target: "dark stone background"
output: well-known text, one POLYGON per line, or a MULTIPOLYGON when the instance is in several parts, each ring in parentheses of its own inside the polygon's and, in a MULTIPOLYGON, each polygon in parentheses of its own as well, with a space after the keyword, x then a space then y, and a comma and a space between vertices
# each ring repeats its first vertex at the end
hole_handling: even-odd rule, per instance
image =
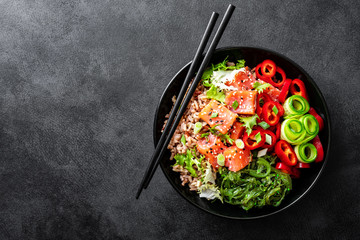
POLYGON ((318 1, 233 1, 237 8, 219 46, 239 45, 264 47, 280 52, 302 66, 315 80, 325 96, 330 110, 333 127, 333 145, 325 171, 316 185, 301 201, 283 212, 263 219, 250 221, 234 221, 213 216, 195 208, 178 195, 159 170, 148 188, 136 202, 134 195, 153 149, 152 124, 156 105, 165 87, 174 74, 192 58, 213 9, 223 14, 228 4, 221 1, 135 1, 131 0, 105 1, 3 1, 0 7, 0 239, 231 239, 235 237, 251 239, 339 239, 360 238, 358 229, 360 217, 359 145, 360 133, 359 95, 360 57, 360 4, 357 0, 347 1, 322 0, 318 1))

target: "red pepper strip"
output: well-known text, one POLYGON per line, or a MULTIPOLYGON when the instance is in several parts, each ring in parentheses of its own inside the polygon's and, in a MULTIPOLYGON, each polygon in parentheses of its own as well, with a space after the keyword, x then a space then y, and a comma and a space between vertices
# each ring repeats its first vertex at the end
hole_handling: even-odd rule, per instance
POLYGON ((292 178, 299 178, 300 176, 300 171, 296 168, 292 168, 280 162, 277 163, 275 168, 280 170, 285 173, 291 175, 292 178))
POLYGON ((263 61, 261 65, 261 70, 262 76, 271 78, 272 77, 274 76, 277 70, 276 64, 271 60, 267 59, 268 60, 263 61))
POLYGON ((294 79, 291 84, 290 89, 291 94, 295 95, 299 95, 303 97, 308 101, 310 101, 309 100, 305 86, 305 84, 299 79, 294 79), (298 88, 299 90, 299 91, 297 90, 298 88))
POLYGON ((290 79, 286 79, 279 95, 279 96, 278 100, 282 103, 284 103, 287 97, 291 83, 292 83, 292 80, 290 79))
POLYGON ((276 154, 283 163, 289 166, 293 166, 296 165, 297 161, 297 158, 295 153, 293 149, 289 143, 283 140, 281 140, 277 142, 275 146, 275 152, 276 154))
POLYGON ((265 136, 263 130, 259 129, 255 130, 253 130, 249 136, 246 132, 244 135, 244 136, 243 140, 245 145, 249 150, 253 150, 255 149, 263 146, 265 142, 265 136), (260 142, 256 142, 255 137, 259 132, 261 137, 261 138, 260 142))
POLYGON ((283 163, 279 162, 277 163, 275 168, 278 169, 287 174, 291 174, 292 173, 291 168, 283 163))
MULTIPOLYGON (((264 130, 264 135, 267 134, 271 136, 271 142, 270 146, 269 144, 265 142, 263 146, 261 147, 266 148, 272 148, 275 144, 277 139, 275 135, 272 131, 268 130, 264 130)), ((266 140, 266 135, 265 138, 266 140)))
POLYGON ((308 163, 298 162, 296 166, 294 167, 299 168, 310 168, 310 164, 308 163))
POLYGON ((281 131, 281 125, 279 122, 276 126, 276 132, 275 130, 276 139, 279 140, 280 139, 281 131))
POLYGON ((310 107, 310 110, 308 111, 309 113, 310 114, 314 116, 318 122, 319 126, 319 131, 321 131, 322 130, 324 126, 324 122, 321 116, 316 112, 314 108, 310 107))
POLYGON ((265 93, 260 93, 262 94, 258 94, 257 99, 256 113, 259 117, 258 122, 261 122, 260 117, 261 119, 262 111, 262 106, 260 105, 260 101, 263 100, 263 104, 269 101, 272 101, 269 95, 265 93))
POLYGON ((286 75, 283 69, 279 67, 276 67, 276 73, 279 73, 281 77, 281 79, 277 79, 275 74, 272 78, 272 82, 274 82, 271 84, 275 87, 280 88, 283 86, 286 79, 286 75), (277 81, 273 81, 276 80, 273 78, 276 78, 277 81))
POLYGON ((279 122, 280 118, 280 110, 276 115, 273 110, 274 106, 277 108, 275 102, 271 101, 265 103, 262 109, 262 117, 264 118, 265 122, 269 124, 270 126, 274 126, 279 122))
POLYGON ((275 103, 275 104, 278 110, 278 113, 279 117, 283 116, 284 114, 284 109, 282 105, 280 103, 276 102, 275 103))
POLYGON ((323 147, 320 140, 319 136, 317 135, 312 141, 312 143, 315 147, 317 151, 317 159, 316 157, 315 162, 319 162, 323 161, 324 157, 324 152, 323 147))

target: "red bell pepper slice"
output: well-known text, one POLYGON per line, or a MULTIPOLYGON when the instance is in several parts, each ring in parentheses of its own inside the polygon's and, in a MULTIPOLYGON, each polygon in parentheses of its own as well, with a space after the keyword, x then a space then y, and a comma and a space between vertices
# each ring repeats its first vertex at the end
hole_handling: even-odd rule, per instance
POLYGON ((323 147, 320 140, 319 136, 317 135, 312 141, 312 143, 315 147, 317 151, 317 159, 316 157, 315 162, 320 162, 324 160, 324 152, 323 147))
POLYGON ((261 69, 262 63, 260 63, 260 65, 259 63, 255 69, 256 76, 257 78, 262 80, 270 84, 272 83, 272 82, 271 78, 267 77, 263 75, 262 76, 261 69))
POLYGON ((297 168, 293 167, 293 168, 286 165, 286 164, 279 162, 278 162, 275 167, 275 168, 280 170, 285 173, 288 174, 293 178, 299 178, 300 176, 300 172, 297 168))
POLYGON ((319 131, 321 131, 324 127, 324 122, 321 116, 317 113, 313 107, 310 107, 310 110, 308 111, 309 113, 310 114, 314 116, 318 122, 319 126, 319 131))
POLYGON ((264 118, 265 122, 269 124, 270 126, 274 126, 279 122, 280 118, 280 114, 283 113, 284 110, 279 109, 275 102, 271 101, 265 103, 262 109, 262 117, 264 118), (273 110, 275 106, 278 110, 278 111, 276 114, 273 110))
POLYGON ((267 59, 268 60, 263 61, 261 65, 261 70, 262 76, 270 78, 274 76, 277 70, 276 64, 271 60, 267 59))
POLYGON ((276 67, 276 73, 280 73, 279 74, 281 77, 281 79, 277 79, 275 74, 272 78, 272 84, 274 87, 281 88, 284 84, 286 79, 286 75, 283 69, 279 67, 276 67), (277 81, 274 81, 275 80, 277 81))
MULTIPOLYGON (((259 117, 260 118, 261 118, 262 110, 263 105, 267 102, 270 101, 272 101, 270 96, 269 95, 265 93, 260 93, 262 94, 258 94, 257 99, 256 109, 256 113, 259 117), (263 100, 263 104, 260 104, 261 100, 263 100)), ((259 118, 258 120, 260 120, 259 118)))
POLYGON ((279 95, 279 96, 278 100, 282 103, 284 103, 287 97, 291 83, 292 83, 292 80, 290 79, 286 79, 284 82, 283 86, 279 95))
POLYGON ((281 125, 279 122, 276 126, 276 128, 275 133, 277 141, 279 138, 280 140, 281 130, 281 125))
POLYGON ((291 94, 295 95, 299 95, 303 97, 308 101, 310 101, 309 100, 305 86, 305 84, 299 79, 294 79, 291 84, 290 89, 291 94))
POLYGON ((284 114, 284 109, 282 105, 280 103, 276 102, 275 103, 275 104, 278 110, 278 113, 279 117, 283 116, 284 114))
POLYGON ((278 169, 287 174, 291 174, 292 170, 291 172, 291 167, 288 166, 281 162, 279 162, 277 163, 275 168, 278 169))
POLYGON ((298 161, 295 153, 293 149, 289 143, 283 140, 281 140, 277 142, 275 146, 275 152, 276 154, 283 163, 289 166, 293 166, 296 165, 297 161, 298 161))
POLYGON ((310 168, 310 164, 308 163, 298 162, 296 166, 294 167, 299 168, 310 168))
POLYGON ((265 138, 264 131, 260 129, 256 129, 258 130, 253 130, 249 136, 248 133, 245 133, 243 139, 245 145, 248 149, 253 150, 257 148, 262 147, 264 144, 266 139, 265 138), (259 133, 260 133, 261 139, 259 142, 256 141, 256 137, 255 136, 259 133))
MULTIPOLYGON (((275 144, 277 139, 275 134, 272 131, 268 130, 264 130, 264 135, 267 134, 270 136, 271 136, 271 144, 269 144, 265 142, 263 146, 261 147, 266 148, 272 148, 275 144)), ((265 138, 266 140, 266 135, 265 138)))

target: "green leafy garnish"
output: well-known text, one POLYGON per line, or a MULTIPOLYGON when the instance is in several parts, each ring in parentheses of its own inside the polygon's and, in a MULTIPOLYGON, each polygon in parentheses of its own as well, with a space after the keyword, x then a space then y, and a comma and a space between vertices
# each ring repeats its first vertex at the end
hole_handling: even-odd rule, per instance
POLYGON ((232 105, 233 109, 236 110, 238 108, 239 104, 237 101, 238 100, 235 100, 232 105))
POLYGON ((181 143, 185 146, 186 144, 186 140, 185 135, 182 135, 181 139, 181 143))
POLYGON ((212 83, 211 85, 209 80, 205 80, 202 82, 205 87, 211 87, 212 85, 212 83))
POLYGON ((173 157, 176 161, 175 165, 179 165, 184 167, 184 168, 188 170, 192 177, 198 177, 198 174, 197 174, 195 169, 194 169, 193 165, 200 166, 200 162, 198 158, 197 160, 195 153, 193 156, 193 153, 189 150, 188 149, 186 154, 177 154, 173 157))
POLYGON ((259 93, 262 93, 264 90, 265 89, 271 86, 269 83, 265 83, 261 84, 260 82, 256 82, 253 84, 253 88, 259 93))
POLYGON ((220 90, 213 85, 212 84, 210 88, 206 93, 207 98, 212 99, 214 99, 223 103, 225 100, 225 96, 224 92, 220 90))
POLYGON ((255 136, 256 142, 258 143, 262 140, 260 132, 258 132, 255 136))
POLYGON ((218 113, 214 113, 216 112, 212 113, 211 118, 214 118, 218 116, 218 113))
POLYGON ((277 116, 278 112, 278 108, 274 105, 272 109, 272 110, 277 116))
POLYGON ((264 121, 261 122, 257 124, 260 126, 265 130, 270 127, 270 125, 264 121))
POLYGON ((254 115, 249 117, 239 117, 239 120, 244 124, 242 125, 246 127, 246 131, 249 135, 252 131, 252 128, 256 125, 257 125, 256 119, 257 120, 259 118, 257 114, 254 115))
POLYGON ((213 70, 210 66, 210 68, 207 68, 204 72, 201 79, 203 79, 203 83, 205 87, 206 85, 204 84, 209 84, 209 78, 210 80, 212 73, 213 75, 213 70))
POLYGON ((222 142, 224 142, 225 145, 227 141, 228 142, 230 142, 228 143, 233 144, 234 140, 227 134, 223 134, 219 133, 219 136, 222 142))

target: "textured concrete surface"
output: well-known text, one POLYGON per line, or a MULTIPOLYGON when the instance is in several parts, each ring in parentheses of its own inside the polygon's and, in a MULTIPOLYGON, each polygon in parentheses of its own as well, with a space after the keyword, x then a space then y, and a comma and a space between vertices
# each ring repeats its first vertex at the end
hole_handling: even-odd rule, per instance
POLYGON ((216 10, 223 15, 228 4, 221 1, 143 1, 139 0, 101 1, 7 1, 1 0, 0 6, 0 239, 231 239, 235 237, 251 239, 333 239, 360 238, 358 230, 360 215, 359 148, 360 128, 359 97, 360 55, 360 5, 358 1, 308 1, 233 1, 237 8, 219 46, 240 45, 265 47, 280 52, 302 66, 315 80, 322 91, 329 105, 333 127, 333 146, 326 170, 316 185, 304 199, 289 209, 271 217, 254 221, 234 221, 212 216, 190 205, 174 191, 159 169, 150 186, 136 202, 134 196, 153 148, 152 125, 156 104, 165 86, 176 72, 191 59, 212 11, 216 10))

